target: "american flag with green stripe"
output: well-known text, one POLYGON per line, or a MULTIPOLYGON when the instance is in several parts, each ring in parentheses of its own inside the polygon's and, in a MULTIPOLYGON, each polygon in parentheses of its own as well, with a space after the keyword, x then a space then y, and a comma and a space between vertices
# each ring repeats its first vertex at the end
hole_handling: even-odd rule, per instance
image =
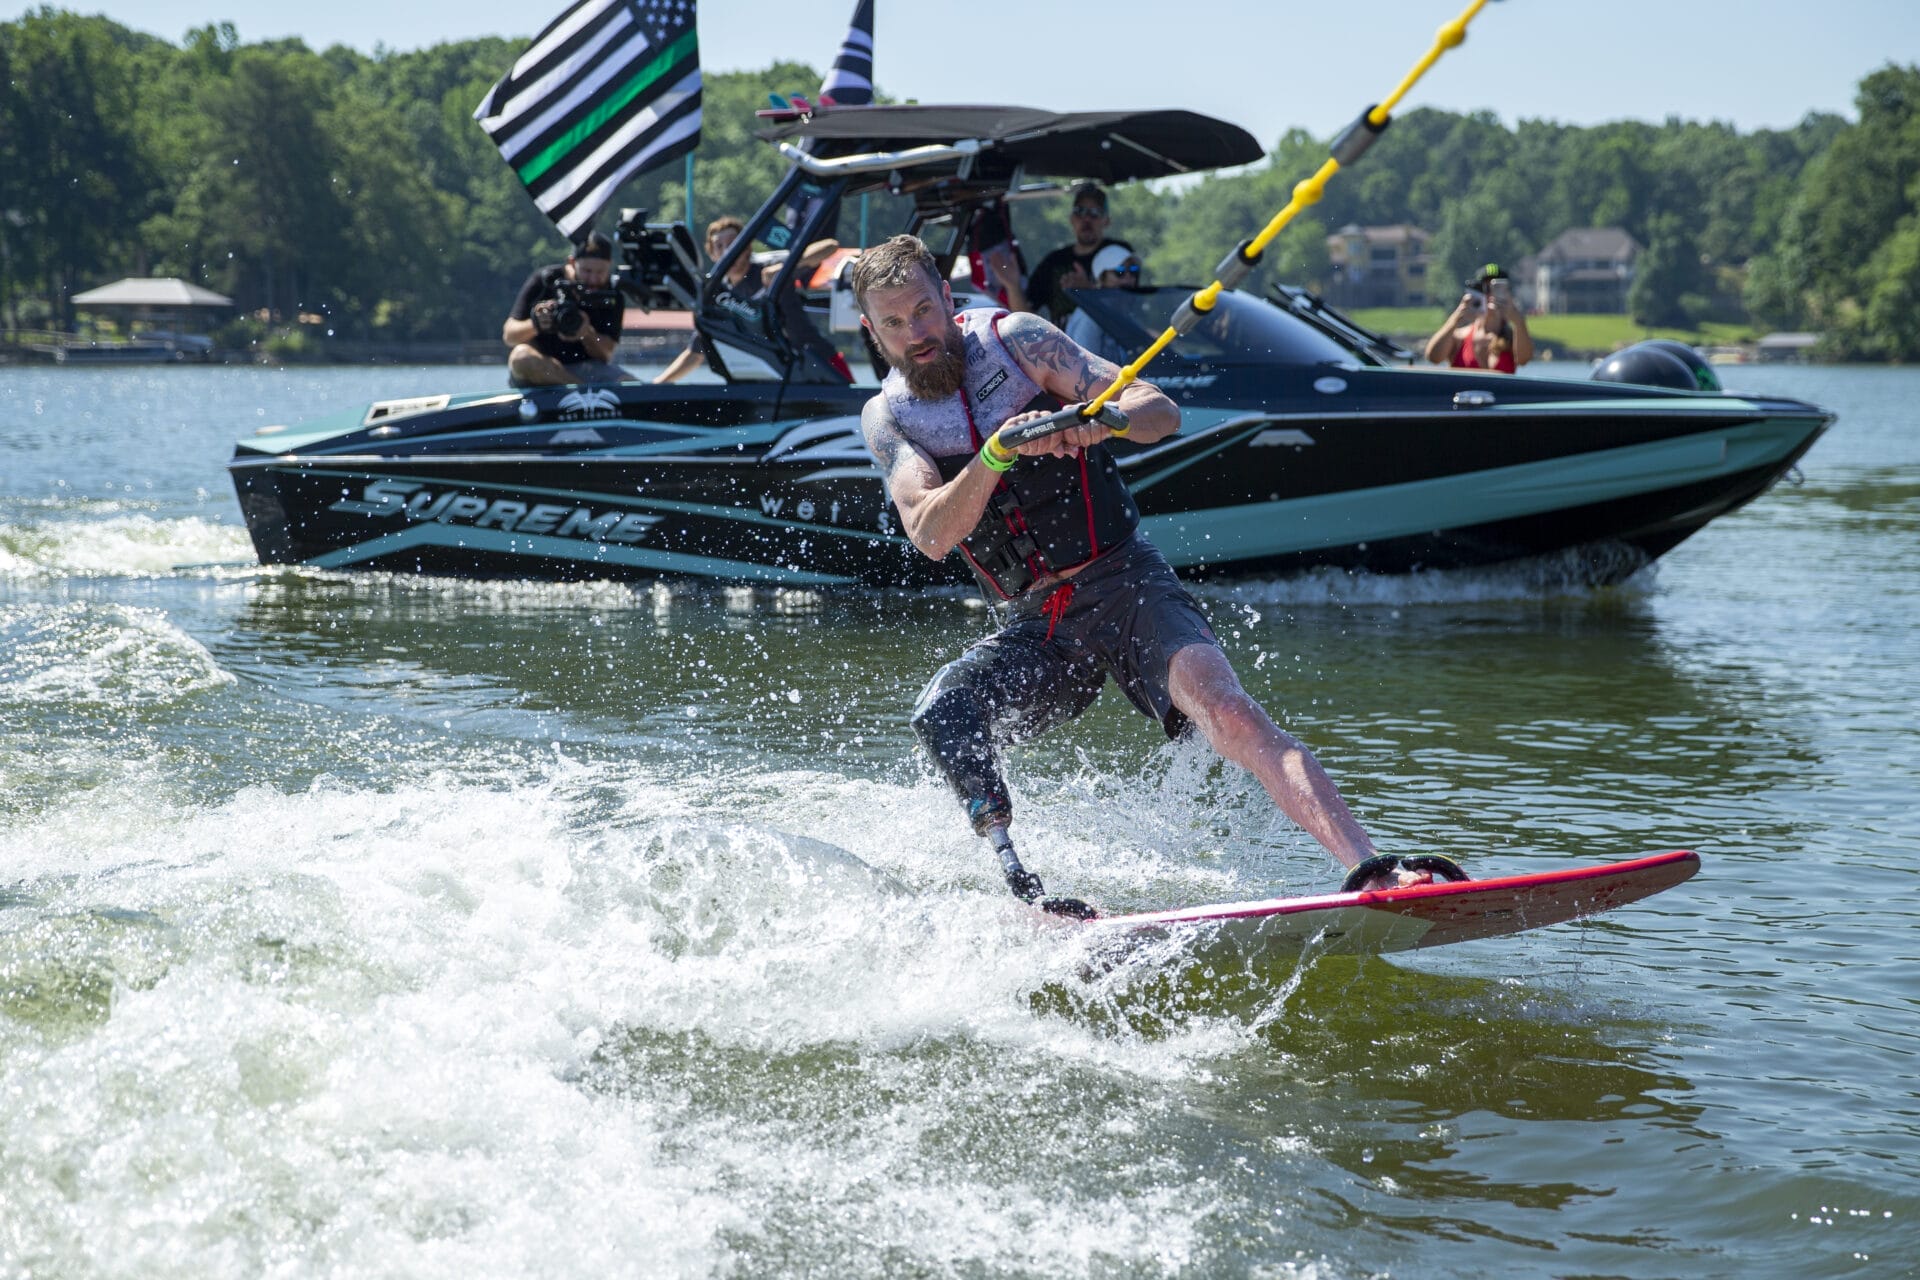
POLYGON ((695 0, 580 0, 542 31, 475 111, 475 118, 528 189, 537 205, 569 238, 577 240, 629 176, 683 157, 699 143, 702 91, 695 23, 695 0))

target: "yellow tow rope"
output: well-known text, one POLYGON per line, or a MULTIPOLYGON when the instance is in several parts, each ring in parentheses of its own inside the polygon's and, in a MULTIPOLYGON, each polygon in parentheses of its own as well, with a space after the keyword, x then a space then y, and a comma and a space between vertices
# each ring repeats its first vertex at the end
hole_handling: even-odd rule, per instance
POLYGON ((1431 47, 1383 101, 1366 109, 1332 144, 1331 154, 1318 171, 1295 186, 1290 200, 1255 237, 1241 244, 1216 267, 1216 279, 1181 305, 1166 330, 1137 358, 1122 369, 1115 381, 1085 406, 1081 416, 1090 418, 1139 376, 1141 370, 1181 334, 1188 332, 1214 307, 1220 294, 1237 286, 1256 268, 1262 253, 1302 208, 1320 201, 1327 181, 1344 165, 1356 162, 1390 122, 1390 112, 1445 52, 1464 42, 1467 26, 1489 0, 1473 0, 1459 16, 1439 29, 1431 47))

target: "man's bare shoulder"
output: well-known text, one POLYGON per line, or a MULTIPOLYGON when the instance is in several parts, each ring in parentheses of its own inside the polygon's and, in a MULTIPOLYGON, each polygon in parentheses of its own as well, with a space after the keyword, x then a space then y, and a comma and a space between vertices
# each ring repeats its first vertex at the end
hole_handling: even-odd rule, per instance
POLYGON ((902 452, 908 445, 899 423, 888 404, 884 394, 876 394, 863 405, 861 416, 862 434, 867 447, 879 463, 883 473, 891 473, 902 452))
POLYGON ((861 423, 863 434, 871 441, 876 431, 900 436, 900 426, 888 403, 885 394, 881 393, 873 396, 862 406, 861 423))

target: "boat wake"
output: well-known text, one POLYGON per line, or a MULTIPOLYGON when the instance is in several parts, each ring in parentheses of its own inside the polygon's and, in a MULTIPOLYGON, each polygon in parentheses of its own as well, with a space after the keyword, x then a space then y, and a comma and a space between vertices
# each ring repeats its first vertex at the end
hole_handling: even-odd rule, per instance
POLYGON ((1193 588, 1202 598, 1251 604, 1282 605, 1422 605, 1503 602, 1592 593, 1604 588, 1632 592, 1649 590, 1659 570, 1639 548, 1614 543, 1589 545, 1487 567, 1419 571, 1403 574, 1377 574, 1322 567, 1282 577, 1200 582, 1193 588))
POLYGON ((90 708, 158 707, 186 699, 234 681, 207 649, 158 610, 131 605, 90 603, 0 607, 0 705, 90 708))
MULTIPOLYGON (((325 1264, 352 1272, 585 1276, 621 1272, 638 1256, 660 1275, 849 1269, 844 1223, 884 1223, 883 1236, 979 1272, 1080 1276, 1117 1256, 1187 1270, 1202 1263, 1212 1198, 1158 1190, 1142 1135, 1156 1133, 1191 1091, 1215 1090, 1220 1063, 1252 1051, 1311 1079, 1348 1072, 1353 1038, 1375 1035, 1365 1003, 1346 1000, 1353 973, 1246 975, 1152 951, 1103 963, 1091 935, 1014 902, 938 785, 790 770, 583 761, 553 750, 543 762, 366 761, 366 778, 322 777, 298 790, 256 784, 207 800, 192 760, 100 759, 87 787, 41 792, 33 812, 1 829, 0 1054, 9 1082, 0 1143, 18 1154, 0 1184, 22 1224, 65 1224, 143 1273, 168 1274, 141 1222, 219 1223, 226 1253, 198 1274, 246 1276, 326 1222, 325 1264), (587 1223, 555 1251, 553 1223, 587 1223), (1090 1148, 1115 1178, 1084 1178, 1090 1148)), ((1243 895, 1257 871, 1216 850, 1200 806, 1163 803, 1200 776, 1199 752, 1171 746, 1145 779, 1069 773, 1031 788, 1025 832, 1061 885, 1112 899, 1243 895)), ((1415 1058, 1462 1035, 1449 1021, 1419 1034, 1415 1058)), ((1270 1156, 1314 1168, 1313 1143, 1270 1156)), ((43 1225, 26 1228, 28 1249, 52 1247, 43 1225)))
POLYGON ((148 514, 121 503, 39 504, 14 500, 0 514, 0 580, 21 579, 172 576, 183 571, 250 574, 259 572, 245 528, 196 517, 165 517, 148 514))

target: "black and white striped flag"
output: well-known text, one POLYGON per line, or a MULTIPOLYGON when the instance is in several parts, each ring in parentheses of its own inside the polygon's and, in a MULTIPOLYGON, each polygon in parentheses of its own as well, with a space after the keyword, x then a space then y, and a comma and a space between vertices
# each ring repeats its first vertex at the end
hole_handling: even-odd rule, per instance
POLYGON ((699 141, 702 99, 694 0, 579 0, 540 34, 474 112, 476 118, 542 210, 572 240, 584 231, 627 177, 685 156, 699 141))
POLYGON ((873 73, 874 23, 873 0, 858 0, 849 29, 839 52, 820 89, 820 98, 830 98, 837 105, 864 105, 873 101, 873 73))

